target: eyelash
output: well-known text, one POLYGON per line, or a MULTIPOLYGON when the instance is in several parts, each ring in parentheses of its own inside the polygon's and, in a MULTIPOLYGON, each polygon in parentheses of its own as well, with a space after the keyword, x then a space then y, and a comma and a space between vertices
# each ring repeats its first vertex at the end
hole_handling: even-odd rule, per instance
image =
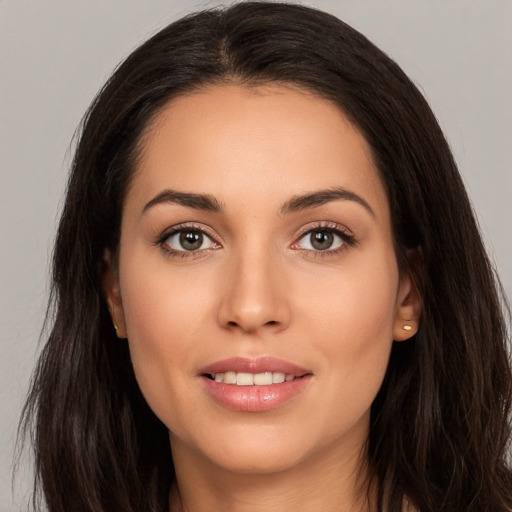
POLYGON ((213 244, 221 247, 219 243, 215 241, 215 237, 207 231, 204 225, 191 224, 187 223, 188 224, 181 224, 174 226, 160 235, 156 241, 156 245, 160 247, 169 257, 186 258, 197 258, 203 256, 205 251, 209 251, 213 248, 192 251, 172 249, 168 244, 169 239, 174 235, 181 233, 192 232, 199 232, 211 240, 213 244))
POLYGON ((350 247, 357 245, 358 241, 356 238, 348 229, 341 225, 336 223, 323 221, 306 226, 298 236, 292 247, 297 244, 306 237, 316 232, 327 232, 339 237, 342 243, 339 247, 335 249, 317 250, 296 248, 296 250, 302 251, 310 256, 317 258, 322 258, 336 256, 347 250, 350 247))
MULTIPOLYGON (((356 245, 358 241, 354 235, 349 232, 346 228, 336 223, 322 221, 305 227, 297 237, 295 242, 291 245, 292 249, 300 251, 314 257, 327 257, 337 255, 351 247, 356 245), (317 232, 327 232, 339 237, 342 243, 337 249, 316 250, 312 249, 294 248, 297 244, 307 236, 317 232)), ((203 225, 193 224, 179 224, 161 234, 157 239, 155 245, 159 246, 169 257, 186 258, 195 258, 203 256, 208 251, 221 247, 213 235, 208 232, 203 225), (171 237, 179 233, 185 233, 187 232, 198 232, 209 238, 217 247, 189 251, 185 250, 177 250, 170 248, 168 242, 171 237)))

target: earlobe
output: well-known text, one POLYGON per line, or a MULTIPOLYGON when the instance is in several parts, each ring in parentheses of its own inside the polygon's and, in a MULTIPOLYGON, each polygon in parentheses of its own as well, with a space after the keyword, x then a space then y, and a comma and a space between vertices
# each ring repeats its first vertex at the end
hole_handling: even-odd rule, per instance
POLYGON ((118 338, 124 339, 127 338, 126 327, 118 278, 117 265, 110 251, 106 248, 103 258, 105 266, 102 277, 102 287, 104 295, 115 331, 118 338))
POLYGON ((407 340, 416 334, 418 330, 421 315, 422 303, 421 295, 417 284, 412 275, 412 271, 410 269, 405 276, 401 279, 397 300, 393 330, 393 339, 398 342, 407 340))
POLYGON ((413 320, 405 320, 401 322, 403 323, 397 322, 395 325, 393 331, 393 340, 399 342, 407 340, 416 334, 418 329, 418 323, 413 320))

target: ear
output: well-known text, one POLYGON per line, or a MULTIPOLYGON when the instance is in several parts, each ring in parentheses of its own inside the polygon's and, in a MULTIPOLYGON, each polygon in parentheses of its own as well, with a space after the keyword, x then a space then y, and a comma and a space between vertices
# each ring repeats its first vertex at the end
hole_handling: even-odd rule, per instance
POLYGON ((118 265, 110 251, 106 249, 103 257, 105 268, 102 277, 102 287, 104 295, 110 314, 117 337, 122 339, 127 338, 126 325, 120 290, 118 274, 118 265))
POLYGON ((421 253, 419 249, 409 250, 407 256, 410 263, 410 267, 402 277, 400 283, 397 298, 394 322, 393 327, 393 339, 399 342, 407 340, 417 333, 422 309, 422 298, 416 281, 413 272, 419 276, 421 272, 421 253))

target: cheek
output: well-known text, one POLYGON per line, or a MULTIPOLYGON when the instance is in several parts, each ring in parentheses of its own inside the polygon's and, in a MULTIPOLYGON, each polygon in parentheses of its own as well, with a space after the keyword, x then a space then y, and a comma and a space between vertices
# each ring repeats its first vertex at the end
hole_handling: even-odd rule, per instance
POLYGON ((184 396, 183 379, 178 378, 185 368, 189 369, 194 367, 192 358, 201 342, 201 333, 205 333, 205 324, 211 316, 211 295, 209 291, 208 280, 191 272, 170 272, 168 262, 154 261, 150 258, 146 258, 143 265, 137 263, 137 257, 130 261, 125 261, 120 270, 120 278, 123 301, 123 309, 127 330, 131 358, 137 380, 144 396, 155 413, 168 425, 166 413, 179 407, 180 396, 184 396), (197 286, 201 286, 200 293, 197 286))
POLYGON ((356 256, 357 264, 350 263, 329 269, 322 275, 313 275, 314 280, 301 281, 301 289, 297 289, 294 295, 298 301, 302 301, 301 314, 297 317, 307 316, 309 322, 321 329, 329 339, 336 338, 345 343, 339 343, 340 350, 352 348, 356 352, 363 351, 380 340, 391 341, 393 323, 395 312, 399 275, 394 255, 391 251, 387 257, 377 258, 371 255, 367 257, 356 256))
POLYGON ((176 348, 172 341, 177 339, 184 343, 198 330, 205 320, 206 312, 210 310, 214 288, 209 270, 200 265, 191 267, 170 261, 154 248, 137 247, 120 262, 120 278, 123 306, 129 337, 141 342, 142 344, 176 348))
POLYGON ((302 307, 303 327, 308 333, 323 361, 331 393, 325 395, 325 400, 332 396, 338 405, 342 404, 345 412, 349 409, 357 408, 358 412, 354 417, 370 407, 382 383, 387 367, 391 348, 397 288, 399 279, 394 254, 390 253, 389 257, 379 262, 376 258, 358 260, 358 265, 350 266, 350 271, 331 272, 329 280, 325 280, 328 285, 328 292, 310 287, 309 294, 298 290, 295 296, 307 298, 307 302, 302 307))

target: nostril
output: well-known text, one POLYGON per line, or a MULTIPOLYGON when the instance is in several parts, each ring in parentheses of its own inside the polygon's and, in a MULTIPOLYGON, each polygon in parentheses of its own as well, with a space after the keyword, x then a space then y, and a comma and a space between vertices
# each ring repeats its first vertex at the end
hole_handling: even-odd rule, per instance
MULTIPOLYGON (((245 331, 253 331, 254 329, 247 325, 244 328, 244 324, 234 321, 229 321, 228 323, 227 321, 227 326, 231 328, 240 328, 245 331)), ((270 327, 279 325, 279 321, 271 320, 269 321, 264 323, 263 326, 268 326, 270 327)))

